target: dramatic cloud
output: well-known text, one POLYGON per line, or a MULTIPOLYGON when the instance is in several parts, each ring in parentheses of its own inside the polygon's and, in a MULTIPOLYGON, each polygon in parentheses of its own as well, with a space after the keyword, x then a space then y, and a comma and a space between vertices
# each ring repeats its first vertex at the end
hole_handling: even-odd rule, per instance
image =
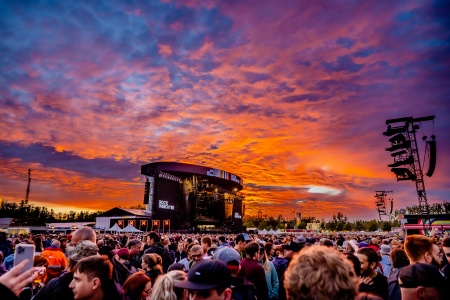
POLYGON ((437 135, 438 155, 436 173, 425 181, 429 203, 450 201, 450 157, 450 114, 449 3, 445 1, 347 2, 261 1, 256 5, 251 1, 48 1, 2 1, 0 7, 0 198, 9 201, 21 201, 25 193, 28 169, 32 169, 31 203, 104 210, 118 205, 142 203, 145 178, 140 173, 140 165, 156 161, 178 161, 222 169, 242 176, 247 214, 289 215, 294 211, 320 218, 329 218, 339 210, 352 219, 378 217, 373 195, 376 190, 394 190, 394 208, 417 204, 416 186, 411 182, 398 182, 387 166, 393 160, 385 149, 390 143, 381 133, 386 130, 385 119, 436 115, 435 122, 423 122, 417 133, 420 158, 426 157, 421 136, 437 135))

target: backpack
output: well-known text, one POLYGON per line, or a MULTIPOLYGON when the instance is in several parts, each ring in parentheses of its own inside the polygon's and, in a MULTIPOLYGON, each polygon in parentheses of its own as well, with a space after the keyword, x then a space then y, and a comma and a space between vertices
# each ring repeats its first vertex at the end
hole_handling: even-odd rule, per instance
POLYGON ((253 284, 243 284, 241 285, 232 287, 232 299, 235 300, 256 300, 256 292, 255 288, 253 284))
POLYGON ((399 277, 400 272, 402 268, 396 273, 391 274, 388 278, 388 300, 401 300, 401 292, 398 279, 399 277))

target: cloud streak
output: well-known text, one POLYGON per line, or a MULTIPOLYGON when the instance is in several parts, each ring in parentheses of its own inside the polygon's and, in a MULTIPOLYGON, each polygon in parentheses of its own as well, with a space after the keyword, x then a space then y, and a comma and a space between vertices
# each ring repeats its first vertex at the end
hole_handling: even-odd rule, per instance
POLYGON ((0 4, 0 173, 1 199, 18 202, 23 198, 27 169, 33 169, 31 199, 36 203, 63 203, 83 209, 107 209, 122 203, 136 204, 142 202, 144 178, 139 174, 141 164, 162 160, 199 164, 227 170, 243 177, 247 213, 254 214, 260 209, 270 215, 288 214, 294 210, 328 219, 339 210, 351 218, 377 218, 373 195, 375 190, 394 190, 395 208, 417 203, 414 183, 398 183, 387 167, 392 159, 384 149, 389 143, 381 134, 386 128, 384 120, 397 117, 436 115, 435 124, 423 124, 418 136, 436 134, 438 143, 438 164, 433 178, 425 178, 429 203, 449 201, 450 160, 446 150, 450 147, 449 58, 449 6, 446 1, 424 2, 418 1, 335 3, 328 2, 262 1, 255 7, 251 1, 155 1, 145 2, 111 1, 106 2, 14 1, 0 4))

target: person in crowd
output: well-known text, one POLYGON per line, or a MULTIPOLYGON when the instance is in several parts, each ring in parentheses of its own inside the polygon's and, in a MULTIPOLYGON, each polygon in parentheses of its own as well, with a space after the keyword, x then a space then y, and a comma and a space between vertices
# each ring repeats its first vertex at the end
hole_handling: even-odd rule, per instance
POLYGON ((243 259, 240 264, 241 267, 237 275, 244 277, 249 281, 255 285, 257 293, 258 300, 269 299, 268 296, 269 295, 268 290, 265 274, 264 268, 258 264, 257 257, 259 250, 260 246, 255 242, 249 242, 245 247, 246 258, 243 259))
POLYGON ((392 266, 391 272, 388 278, 388 300, 401 300, 401 294, 400 287, 398 282, 399 274, 400 270, 410 264, 409 259, 406 254, 404 250, 399 248, 396 248, 391 251, 390 255, 392 266))
POLYGON ((433 243, 433 239, 429 237, 420 235, 411 235, 406 237, 404 245, 405 252, 409 259, 411 264, 420 263, 426 263, 431 264, 437 267, 437 268, 441 268, 442 258, 443 255, 437 245, 433 243))
POLYGON ((67 256, 70 256, 74 250, 76 245, 81 241, 87 240, 92 242, 95 243, 97 242, 97 237, 95 232, 92 228, 85 226, 83 227, 78 229, 71 235, 71 239, 69 244, 67 245, 66 250, 67 256))
POLYGON ((333 242, 329 239, 323 238, 325 239, 321 239, 320 241, 320 245, 323 246, 330 248, 334 248, 334 246, 333 242))
MULTIPOLYGON (((66 253, 67 239, 66 237, 62 237, 58 239, 60 243, 60 247, 61 251, 65 254, 66 253)), ((51 246, 51 242, 50 240, 50 244, 51 246)), ((66 257, 67 259, 67 256, 66 257)))
POLYGON ((128 267, 127 268, 130 272, 130 274, 136 273, 137 272, 137 268, 134 267, 130 262, 130 258, 131 254, 128 248, 122 248, 117 251, 117 255, 119 262, 121 262, 124 266, 128 267))
POLYGON ((206 300, 214 300, 218 299, 223 300, 231 300, 232 295, 231 282, 231 274, 228 268, 223 262, 216 259, 211 259, 209 260, 203 260, 197 264, 196 263, 188 273, 187 280, 183 281, 174 281, 174 287, 185 289, 187 289, 190 300, 195 300, 199 299, 206 300))
POLYGON ((352 266, 356 274, 359 276, 360 273, 361 275, 361 264, 357 256, 352 253, 346 253, 344 254, 347 259, 348 259, 352 266))
POLYGON ((143 252, 146 254, 154 253, 159 255, 161 257, 163 264, 163 271, 166 272, 170 264, 170 259, 168 251, 160 242, 160 238, 158 234, 156 232, 152 231, 147 234, 147 242, 148 248, 143 252))
POLYGON ((274 300, 278 299, 279 287, 279 281, 275 267, 272 262, 268 259, 268 256, 263 246, 261 244, 260 246, 258 256, 258 260, 259 264, 263 267, 265 274, 268 291, 268 297, 270 300, 274 300))
MULTIPOLYGON (((0 231, 0 252, 2 253, 3 257, 4 258, 5 258, 11 254, 13 249, 12 243, 7 239, 6 234, 5 232, 0 231)), ((0 263, 1 265, 1 261, 0 263)))
POLYGON ((131 239, 127 244, 127 246, 129 250, 129 262, 131 266, 137 269, 141 268, 141 255, 142 247, 143 245, 141 241, 137 239, 131 239))
POLYGON ((378 238, 374 237, 370 239, 370 243, 369 243, 368 247, 373 249, 374 251, 378 253, 379 251, 379 242, 378 238))
POLYGON ((268 261, 273 261, 275 252, 274 248, 274 244, 271 242, 267 242, 264 244, 264 248, 266 255, 266 257, 270 260, 268 261))
POLYGON ((46 284, 33 298, 33 300, 56 300, 60 299, 69 300, 74 299, 74 295, 69 287, 69 285, 73 279, 74 268, 77 262, 84 258, 94 256, 98 256, 98 249, 97 244, 89 240, 80 240, 77 244, 71 252, 73 252, 69 258, 67 268, 67 272, 63 273, 60 277, 53 279, 46 284))
POLYGON ((175 287, 173 282, 182 282, 187 280, 187 276, 185 272, 178 270, 174 270, 160 276, 158 278, 154 284, 153 289, 150 300, 184 300, 188 298, 187 290, 183 288, 175 287))
MULTIPOLYGON (((450 262, 450 238, 448 237, 442 240, 442 250, 444 254, 447 259, 447 262, 450 262)), ((443 271, 446 277, 450 279, 450 263, 448 263, 444 266, 443 271)))
POLYGON ((284 253, 284 245, 277 245, 275 248, 275 256, 273 260, 272 261, 275 267, 280 284, 281 284, 281 280, 285 271, 287 268, 289 261, 285 258, 284 253))
POLYGON ((185 246, 183 242, 181 241, 179 241, 177 245, 177 249, 175 253, 175 262, 179 263, 182 260, 186 258, 187 258, 187 252, 185 250, 185 246))
POLYGON ((358 249, 356 255, 360 261, 361 265, 361 279, 359 287, 360 292, 367 292, 372 293, 378 295, 384 299, 387 299, 387 278, 380 273, 376 271, 378 264, 379 258, 377 253, 373 249, 368 247, 358 249))
POLYGON ((112 265, 106 256, 92 256, 90 257, 84 258, 77 262, 73 270, 73 278, 69 285, 74 295, 73 298, 76 300, 80 299, 87 300, 118 300, 124 297, 119 293, 115 284, 112 278, 112 265))
POLYGON ((302 249, 299 254, 294 256, 286 271, 284 282, 285 290, 286 288, 287 299, 292 300, 315 299, 328 300, 343 300, 354 299, 358 293, 358 278, 348 260, 340 252, 316 245, 302 249))
MULTIPOLYGON (((129 255, 129 250, 126 248, 122 248, 120 249, 116 249, 111 251, 111 255, 108 256, 113 266, 113 280, 117 283, 123 285, 127 278, 133 273, 134 273, 138 270, 133 267, 131 270, 131 266, 128 261, 129 255)), ((100 250, 99 253, 100 255, 100 250)))
POLYGON ((230 247, 230 246, 225 236, 224 235, 220 235, 222 236, 219 236, 218 241, 219 244, 216 250, 216 251, 225 247, 230 247))
POLYGON ((445 278, 441 273, 438 268, 431 264, 427 263, 415 263, 403 268, 400 272, 399 279, 399 283, 401 290, 402 299, 415 300, 440 300, 449 299, 450 295, 449 292, 449 287, 445 278))
POLYGON ((35 245, 35 252, 37 253, 41 253, 43 250, 44 249, 43 244, 42 238, 39 234, 39 236, 35 237, 33 241, 35 245))
POLYGON ((49 262, 48 262, 47 258, 41 255, 35 255, 34 257, 33 266, 37 271, 38 276, 33 280, 32 287, 32 295, 36 295, 43 287, 47 281, 48 276, 47 274, 47 270, 49 262))
POLYGON ((161 257, 157 254, 153 253, 148 253, 150 254, 144 254, 142 258, 142 268, 147 276, 150 277, 153 283, 155 282, 157 277, 162 274, 164 273, 162 265, 161 257))
POLYGON ((391 272, 392 267, 392 263, 390 259, 391 246, 390 248, 390 246, 386 244, 382 244, 379 249, 379 252, 381 256, 381 258, 380 262, 382 267, 384 277, 388 277, 391 272))
POLYGON ((28 270, 24 270, 28 260, 25 260, 13 267, 7 272, 0 277, 0 294, 2 300, 17 300, 20 294, 24 288, 33 282, 33 281, 38 275, 35 268, 32 268, 28 270))
POLYGON ((170 266, 169 265, 168 272, 177 270, 180 271, 187 272, 187 271, 184 265, 180 263, 175 263, 170 266))
POLYGON ((246 257, 245 252, 245 247, 248 242, 251 242, 251 240, 248 235, 247 233, 240 233, 242 234, 238 234, 235 239, 235 249, 240 253, 241 259, 245 258, 246 257))
POLYGON ((240 265, 241 258, 239 253, 236 249, 229 247, 224 247, 224 248, 216 250, 215 255, 215 259, 219 260, 226 264, 231 273, 232 299, 237 299, 256 300, 256 289, 254 285, 245 278, 238 276, 240 265))
POLYGON ((193 245, 190 251, 190 256, 192 259, 189 264, 189 269, 191 268, 197 263, 204 259, 203 255, 203 251, 200 245, 195 245, 197 244, 193 245))
POLYGON ((3 252, 0 251, 0 276, 7 272, 7 269, 2 264, 4 260, 4 256, 3 252))
POLYGON ((152 283, 150 278, 144 272, 140 271, 131 275, 130 275, 123 285, 123 289, 125 297, 125 300, 144 300, 148 298, 151 294, 152 290, 152 283))
POLYGON ((204 256, 204 258, 209 259, 213 257, 214 250, 212 247, 212 238, 209 236, 203 236, 201 239, 201 246, 204 256))
POLYGON ((55 278, 60 276, 67 265, 67 261, 66 257, 64 253, 60 247, 60 243, 57 239, 53 239, 51 243, 50 247, 45 248, 41 253, 43 257, 47 258, 48 262, 47 275, 48 273, 48 280, 55 278))
POLYGON ((188 272, 189 269, 190 263, 192 261, 191 252, 192 247, 195 246, 195 243, 192 243, 192 242, 188 244, 186 248, 187 257, 180 260, 179 263, 183 264, 188 272))

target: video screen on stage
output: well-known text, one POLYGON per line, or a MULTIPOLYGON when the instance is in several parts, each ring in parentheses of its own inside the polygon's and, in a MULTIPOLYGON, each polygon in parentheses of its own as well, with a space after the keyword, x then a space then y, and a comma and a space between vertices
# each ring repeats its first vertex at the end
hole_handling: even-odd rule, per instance
POLYGON ((165 220, 170 219, 172 223, 171 225, 175 226, 174 222, 176 222, 177 217, 175 217, 180 210, 180 201, 182 196, 181 191, 181 187, 180 183, 175 181, 158 178, 157 177, 155 186, 154 209, 155 214, 153 219, 158 220, 165 220))

